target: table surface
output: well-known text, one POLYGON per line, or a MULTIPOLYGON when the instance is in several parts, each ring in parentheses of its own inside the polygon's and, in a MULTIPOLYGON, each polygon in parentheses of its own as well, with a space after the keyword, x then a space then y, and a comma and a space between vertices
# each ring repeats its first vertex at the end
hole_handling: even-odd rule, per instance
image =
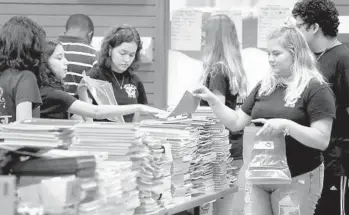
POLYGON ((219 199, 227 195, 234 193, 238 191, 238 186, 234 186, 227 189, 215 192, 202 195, 195 197, 193 197, 189 200, 185 202, 178 204, 170 205, 162 210, 159 214, 160 215, 169 215, 178 213, 187 210, 191 209, 217 199, 219 199))

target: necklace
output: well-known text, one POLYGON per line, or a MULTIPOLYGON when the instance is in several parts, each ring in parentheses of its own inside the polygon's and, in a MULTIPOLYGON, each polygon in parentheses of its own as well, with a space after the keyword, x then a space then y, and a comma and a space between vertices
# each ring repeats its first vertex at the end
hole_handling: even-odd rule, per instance
POLYGON ((121 90, 122 88, 123 90, 124 76, 122 76, 122 80, 121 84, 120 84, 115 75, 113 71, 112 70, 112 75, 113 75, 121 90))
POLYGON ((319 60, 323 55, 323 54, 327 53, 325 52, 327 51, 333 47, 334 47, 334 46, 337 41, 337 39, 335 39, 321 54, 317 57, 317 61, 319 61, 319 60))

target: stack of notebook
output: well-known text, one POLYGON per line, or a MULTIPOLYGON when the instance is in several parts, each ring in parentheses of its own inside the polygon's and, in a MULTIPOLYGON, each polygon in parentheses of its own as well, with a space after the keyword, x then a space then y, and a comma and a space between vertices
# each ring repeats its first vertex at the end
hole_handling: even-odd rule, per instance
POLYGON ((74 131, 73 126, 69 126, 58 124, 48 124, 46 125, 42 124, 38 124, 34 126, 32 124, 16 123, 4 125, 2 127, 2 138, 5 140, 0 144, 7 146, 20 148, 23 147, 44 148, 48 148, 67 147, 74 142, 74 131))
MULTIPOLYGON (((89 123, 79 124, 75 126, 75 134, 77 139, 75 143, 69 148, 72 150, 82 151, 99 152, 108 152, 108 160, 117 161, 125 161, 136 160, 148 155, 148 149, 142 143, 142 137, 140 133, 137 128, 137 125, 131 123, 127 124, 123 123, 99 122, 95 122, 93 123, 89 123)), ((133 163, 137 165, 137 162, 133 163)))

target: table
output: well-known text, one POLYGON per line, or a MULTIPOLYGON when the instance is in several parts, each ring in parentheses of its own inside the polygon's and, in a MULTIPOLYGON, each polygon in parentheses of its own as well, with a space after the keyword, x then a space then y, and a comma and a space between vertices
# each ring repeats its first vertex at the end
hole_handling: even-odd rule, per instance
POLYGON ((200 206, 206 203, 214 200, 219 199, 229 194, 230 194, 234 193, 238 191, 238 186, 234 186, 227 189, 203 195, 191 198, 190 200, 176 205, 170 205, 162 210, 159 214, 160 215, 170 215, 194 208, 194 215, 199 215, 200 213, 200 206))

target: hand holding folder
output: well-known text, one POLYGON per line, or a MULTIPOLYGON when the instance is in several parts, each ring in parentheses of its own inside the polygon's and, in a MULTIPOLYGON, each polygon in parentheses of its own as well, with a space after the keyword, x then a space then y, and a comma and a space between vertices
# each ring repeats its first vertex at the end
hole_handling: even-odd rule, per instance
MULTIPOLYGON (((111 83, 104 81, 96 79, 94 79, 88 76, 84 72, 82 73, 83 77, 80 83, 80 85, 85 85, 95 101, 96 101, 98 105, 118 105, 117 101, 116 101, 113 89, 111 83)), ((117 122, 125 122, 123 116, 120 116, 116 117, 108 118, 109 120, 117 122)))
POLYGON ((198 107, 200 103, 200 98, 194 96, 191 92, 187 91, 183 94, 183 95, 181 99, 174 109, 170 112, 160 115, 157 115, 158 118, 163 119, 167 119, 173 117, 186 116, 191 114, 195 112, 198 107))

